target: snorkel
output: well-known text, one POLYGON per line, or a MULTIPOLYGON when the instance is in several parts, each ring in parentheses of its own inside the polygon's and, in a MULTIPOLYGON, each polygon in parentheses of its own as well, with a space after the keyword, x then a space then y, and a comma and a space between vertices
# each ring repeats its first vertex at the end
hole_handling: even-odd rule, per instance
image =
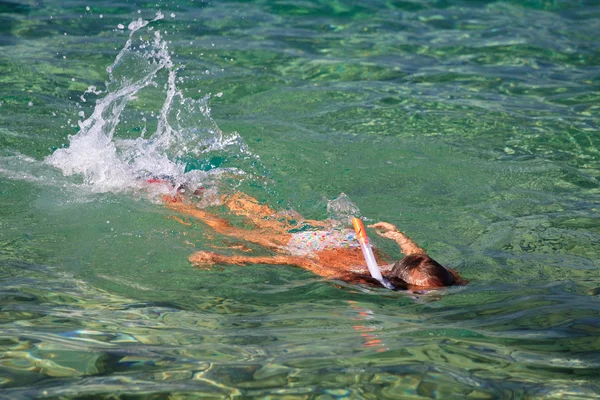
POLYGON ((392 290, 396 288, 392 285, 389 281, 383 277, 375 259, 363 222, 359 218, 353 217, 352 219, 352 223, 358 239, 371 276, 382 284, 384 287, 392 290))

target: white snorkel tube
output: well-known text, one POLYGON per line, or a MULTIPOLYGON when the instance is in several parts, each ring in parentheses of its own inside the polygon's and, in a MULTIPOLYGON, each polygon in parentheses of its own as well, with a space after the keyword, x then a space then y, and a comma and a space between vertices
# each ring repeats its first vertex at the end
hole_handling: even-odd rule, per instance
POLYGON ((396 288, 387 280, 383 277, 375 259, 363 222, 359 218, 353 217, 352 222, 358 239, 371 276, 378 281, 385 287, 392 290, 396 288))

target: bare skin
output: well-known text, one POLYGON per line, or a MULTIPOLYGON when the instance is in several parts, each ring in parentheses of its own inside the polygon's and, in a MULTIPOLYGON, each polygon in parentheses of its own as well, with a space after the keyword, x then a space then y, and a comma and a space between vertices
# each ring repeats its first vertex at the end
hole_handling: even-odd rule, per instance
MULTIPOLYGON (((226 220, 186 203, 182 198, 165 197, 165 203, 167 207, 182 214, 188 215, 200 220, 220 234, 254 243, 274 251, 278 255, 272 256, 226 255, 201 250, 188 257, 191 263, 199 267, 217 264, 245 265, 250 264, 286 265, 297 266, 328 279, 337 279, 353 282, 365 282, 368 271, 360 248, 340 248, 317 251, 307 256, 292 255, 285 249, 292 236, 287 230, 296 226, 296 221, 301 221, 314 227, 331 230, 332 225, 331 221, 305 220, 296 212, 279 213, 265 205, 261 205, 255 198, 239 193, 227 198, 223 197, 222 202, 233 214, 244 216, 248 222, 255 226, 255 229, 246 229, 235 227, 226 220)), ((379 236, 396 241, 404 255, 427 254, 424 250, 391 223, 379 222, 368 226, 374 229, 379 236)), ((382 270, 384 274, 392 268, 389 264, 390 257, 376 250, 375 254, 379 265, 383 265, 382 270)))

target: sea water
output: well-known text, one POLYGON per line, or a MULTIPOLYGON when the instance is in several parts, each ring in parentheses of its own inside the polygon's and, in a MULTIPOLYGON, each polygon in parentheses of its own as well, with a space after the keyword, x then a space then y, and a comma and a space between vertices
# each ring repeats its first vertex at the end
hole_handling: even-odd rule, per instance
MULTIPOLYGON (((0 389, 7 398, 57 397, 370 398, 598 398, 600 294, 598 109, 600 8, 592 1, 469 2, 313 1, 117 3, 13 2, 0 5, 0 225, 0 323, 0 389), (189 195, 200 187, 197 205, 220 213, 220 196, 239 191, 249 193, 278 210, 293 210, 308 218, 336 217, 340 225, 352 214, 397 224, 440 262, 459 270, 470 285, 432 293, 417 299, 407 294, 322 279, 294 267, 255 265, 194 269, 186 258, 198 249, 237 255, 242 245, 258 256, 271 254, 265 249, 217 235, 203 224, 165 209, 160 197, 179 188, 189 195), (169 180, 169 184, 148 185, 147 179, 169 180)), ((398 259, 401 255, 394 244, 371 234, 374 244, 398 259)))

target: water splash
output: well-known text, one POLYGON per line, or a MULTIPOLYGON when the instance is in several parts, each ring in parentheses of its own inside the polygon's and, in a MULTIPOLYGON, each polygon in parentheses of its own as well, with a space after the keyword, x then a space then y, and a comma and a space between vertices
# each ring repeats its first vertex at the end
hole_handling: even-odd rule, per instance
POLYGON ((329 219, 338 227, 346 227, 353 224, 351 221, 353 217, 357 217, 361 215, 358 206, 353 202, 350 199, 345 193, 341 193, 338 197, 327 202, 327 211, 329 219))
MULTIPOLYGON (((173 63, 167 45, 160 32, 149 25, 164 18, 160 11, 152 21, 139 19, 130 23, 128 40, 112 64, 107 69, 109 76, 104 96, 98 100, 91 115, 83 121, 79 121, 79 133, 69 137, 69 146, 57 150, 44 161, 60 169, 65 176, 77 175, 83 177, 83 184, 95 192, 116 192, 137 188, 144 184, 144 178, 168 176, 174 187, 184 184, 199 186, 214 184, 223 176, 244 175, 238 168, 218 168, 207 161, 211 155, 225 153, 228 158, 239 158, 258 159, 248 149, 241 137, 236 134, 224 134, 211 117, 208 103, 210 95, 198 100, 185 97, 177 85, 177 73, 180 68, 173 63), (158 76, 166 73, 166 87, 161 108, 158 113, 156 130, 148 138, 145 125, 138 138, 121 139, 114 136, 127 104, 137 99, 139 92, 150 86, 158 89, 158 76), (203 170, 190 170, 190 161, 197 165, 203 165, 203 170), (146 32, 138 37, 135 33, 145 28, 146 32)), ((82 96, 83 102, 87 93, 100 94, 101 90, 91 87, 82 96)))

